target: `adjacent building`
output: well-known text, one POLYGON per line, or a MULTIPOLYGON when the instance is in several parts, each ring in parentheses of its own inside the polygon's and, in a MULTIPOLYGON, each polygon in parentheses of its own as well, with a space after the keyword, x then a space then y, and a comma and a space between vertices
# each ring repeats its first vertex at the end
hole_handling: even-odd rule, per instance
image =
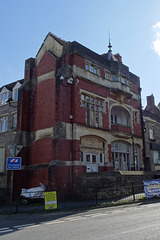
POLYGON ((160 170, 160 105, 156 106, 153 94, 149 96, 147 96, 147 105, 145 109, 143 111, 143 115, 145 126, 145 139, 146 157, 146 166, 147 170, 156 171, 160 170))
POLYGON ((6 194, 7 188, 8 190, 8 186, 10 175, 9 171, 7 174, 6 165, 6 161, 7 157, 12 157, 15 141, 17 122, 17 111, 18 93, 18 89, 22 86, 23 80, 19 80, 17 81, 16 81, 1 87, 0 90, 0 199, 4 199, 3 198, 6 194))
POLYGON ((127 66, 122 63, 122 58, 119 54, 113 55, 110 42, 107 53, 100 55, 94 52, 75 41, 71 42, 66 42, 49 32, 35 58, 26 59, 24 82, 19 91, 18 116, 16 139, 16 144, 24 146, 18 155, 22 157, 22 170, 15 173, 15 191, 19 192, 21 188, 26 188, 36 186, 41 182, 47 185, 49 190, 57 189, 60 192, 67 193, 76 191, 77 177, 84 173, 98 172, 129 171, 140 171, 144 170, 144 150, 141 102, 141 94, 140 81, 139 77, 132 73, 127 66))

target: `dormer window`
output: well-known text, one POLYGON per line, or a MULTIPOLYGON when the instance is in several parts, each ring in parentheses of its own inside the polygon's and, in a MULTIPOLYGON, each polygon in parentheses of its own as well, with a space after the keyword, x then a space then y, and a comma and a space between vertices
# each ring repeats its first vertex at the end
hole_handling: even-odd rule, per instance
POLYGON ((13 94, 13 99, 14 101, 18 101, 18 89, 14 89, 13 94))
POLYGON ((14 87, 12 91, 12 97, 13 101, 16 101, 14 102, 18 101, 18 91, 21 86, 21 83, 19 82, 17 82, 14 87))
POLYGON ((0 94, 0 104, 1 106, 7 104, 7 100, 8 100, 10 96, 9 97, 9 92, 7 88, 5 87, 4 86, 0 94))
POLYGON ((8 99, 8 93, 6 92, 2 94, 2 96, 1 105, 5 105, 8 99))

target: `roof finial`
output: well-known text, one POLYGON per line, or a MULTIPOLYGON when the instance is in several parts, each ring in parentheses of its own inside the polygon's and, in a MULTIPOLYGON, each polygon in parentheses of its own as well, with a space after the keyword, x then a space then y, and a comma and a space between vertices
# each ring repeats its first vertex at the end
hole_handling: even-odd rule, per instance
POLYGON ((112 48, 111 50, 112 46, 110 40, 111 40, 110 37, 110 30, 109 33, 109 43, 108 48, 109 48, 108 52, 112 52, 112 48))

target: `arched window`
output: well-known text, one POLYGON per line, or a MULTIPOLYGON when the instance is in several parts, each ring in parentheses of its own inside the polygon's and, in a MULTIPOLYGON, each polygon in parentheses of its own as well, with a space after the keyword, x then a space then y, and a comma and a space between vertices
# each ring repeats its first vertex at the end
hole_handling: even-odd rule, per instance
POLYGON ((118 124, 127 126, 131 126, 131 118, 129 112, 124 108, 120 106, 114 106, 113 108, 112 106, 111 113, 111 124, 118 124))
POLYGON ((130 151, 130 145, 123 142, 114 142, 113 141, 111 150, 112 152, 112 158, 114 166, 114 169, 118 171, 120 170, 121 171, 130 171, 131 169, 130 151))

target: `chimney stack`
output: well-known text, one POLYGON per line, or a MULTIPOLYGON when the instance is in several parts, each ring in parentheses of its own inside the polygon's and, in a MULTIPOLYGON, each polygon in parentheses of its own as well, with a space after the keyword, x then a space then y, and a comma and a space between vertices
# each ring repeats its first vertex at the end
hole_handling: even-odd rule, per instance
POLYGON ((122 56, 118 53, 114 55, 117 60, 122 63, 122 56))
POLYGON ((149 95, 151 96, 147 96, 147 109, 152 109, 155 105, 154 98, 153 94, 149 95))

